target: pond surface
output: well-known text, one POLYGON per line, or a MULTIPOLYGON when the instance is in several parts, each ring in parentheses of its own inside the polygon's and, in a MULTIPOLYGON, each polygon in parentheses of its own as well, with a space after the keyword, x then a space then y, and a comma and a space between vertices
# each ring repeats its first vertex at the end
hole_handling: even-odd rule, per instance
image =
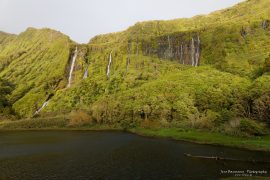
POLYGON ((225 171, 245 171, 246 176, 246 170, 265 170, 267 174, 263 173, 264 176, 270 176, 270 163, 264 162, 253 162, 249 160, 266 161, 270 162, 270 152, 257 152, 218 146, 204 145, 164 139, 158 139, 142 137, 132 134, 120 132, 109 132, 57 131, 26 131, 24 132, 0 132, 0 179, 14 179, 19 180, 44 179, 77 179, 81 180, 92 179, 201 179, 217 179, 221 177, 234 176, 235 173, 225 171), (216 156, 249 161, 238 161, 205 159, 188 157, 183 153, 202 156, 216 156))

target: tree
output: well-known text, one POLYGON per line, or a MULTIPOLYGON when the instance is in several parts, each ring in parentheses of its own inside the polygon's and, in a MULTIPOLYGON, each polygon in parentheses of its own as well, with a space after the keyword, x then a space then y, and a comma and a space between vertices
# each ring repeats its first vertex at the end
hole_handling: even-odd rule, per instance
POLYGON ((266 93, 254 101, 254 109, 256 118, 262 121, 264 121, 270 124, 270 92, 269 92, 267 93, 266 93))
POLYGON ((10 113, 10 104, 7 98, 7 94, 8 95, 12 92, 13 88, 14 88, 12 84, 7 81, 6 80, 0 79, 0 114, 4 113, 5 114, 10 113))
POLYGON ((264 66, 265 72, 270 72, 270 54, 269 57, 265 59, 265 63, 264 66))

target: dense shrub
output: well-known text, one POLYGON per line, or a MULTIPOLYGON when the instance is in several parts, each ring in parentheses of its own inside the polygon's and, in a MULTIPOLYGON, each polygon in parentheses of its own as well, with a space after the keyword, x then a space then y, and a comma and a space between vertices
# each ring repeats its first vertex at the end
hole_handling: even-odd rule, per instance
POLYGON ((226 109, 222 109, 219 113, 219 116, 217 118, 217 122, 218 124, 222 124, 230 121, 235 116, 234 112, 231 111, 226 109))
POLYGON ((244 133, 248 135, 262 135, 266 132, 264 132, 264 127, 260 124, 252 120, 246 119, 242 119, 240 122, 238 129, 243 133, 244 133))
POLYGON ((269 92, 265 94, 264 94, 255 100, 253 106, 254 114, 256 118, 257 119, 261 121, 264 121, 270 124, 270 92, 269 92))
POLYGON ((250 97, 252 101, 252 114, 253 118, 258 120, 270 123, 270 75, 264 75, 254 81, 250 90, 250 97))
POLYGON ((270 54, 269 57, 265 59, 264 70, 266 72, 270 72, 270 54))
POLYGON ((2 113, 2 115, 7 115, 12 113, 11 105, 12 105, 9 100, 8 97, 9 94, 13 91, 14 87, 14 85, 13 85, 9 82, 0 78, 0 117, 2 113))
POLYGON ((248 80, 227 73, 223 73, 208 67, 199 67, 201 68, 187 70, 177 73, 169 74, 160 79, 145 84, 140 87, 105 96, 99 99, 91 105, 91 111, 94 119, 100 123, 115 123, 124 122, 144 124, 163 122, 163 124, 170 123, 180 123, 184 121, 188 122, 189 126, 201 128, 212 128, 230 120, 234 115, 232 108, 236 109, 237 106, 239 111, 241 111, 245 101, 246 95, 246 91, 250 84, 248 80))
POLYGON ((72 126, 80 126, 89 125, 93 124, 93 121, 91 117, 87 112, 80 110, 76 111, 75 111, 70 114, 69 119, 69 125, 72 126))
POLYGON ((62 128, 66 127, 68 122, 67 119, 61 116, 62 117, 46 118, 40 118, 26 119, 13 121, 11 122, 7 121, 6 123, 4 122, 1 124, 0 125, 1 128, 12 129, 35 129, 54 128, 52 129, 58 128, 62 128))

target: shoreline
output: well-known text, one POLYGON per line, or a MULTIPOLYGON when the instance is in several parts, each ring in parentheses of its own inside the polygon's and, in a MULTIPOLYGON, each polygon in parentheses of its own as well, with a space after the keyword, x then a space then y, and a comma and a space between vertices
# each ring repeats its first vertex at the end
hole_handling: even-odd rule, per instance
POLYGON ((2 131, 3 132, 29 131, 78 131, 82 131, 88 132, 86 131, 99 132, 118 132, 129 133, 144 137, 151 138, 156 138, 172 140, 177 141, 181 141, 199 144, 206 145, 220 146, 240 149, 252 151, 266 152, 270 152, 270 135, 264 136, 247 138, 241 137, 231 136, 220 133, 216 133, 200 131, 196 130, 189 130, 183 131, 182 129, 172 128, 149 129, 143 128, 131 128, 133 129, 115 128, 106 126, 104 127, 85 127, 87 128, 82 127, 72 128, 73 127, 67 128, 68 127, 62 128, 16 128, 12 129, 0 128, 0 135, 2 131), (265 145, 265 142, 269 143, 265 145), (260 145, 264 143, 264 146, 260 145))
MULTIPOLYGON (((270 152, 270 147, 265 148, 253 145, 247 144, 248 145, 244 145, 225 143, 227 144, 220 143, 216 141, 208 142, 197 139, 184 138, 180 138, 173 136, 162 136, 155 134, 150 134, 138 131, 135 131, 131 130, 128 132, 144 137, 148 137, 155 138, 166 139, 176 141, 182 141, 187 142, 204 145, 216 146, 234 148, 241 149, 251 151, 266 152, 270 152)), ((221 136, 228 137, 232 139, 250 140, 247 138, 231 136, 219 133, 207 133, 209 134, 213 134, 213 137, 215 134, 219 134, 221 136)), ((202 134, 204 134, 207 132, 202 132, 194 130, 191 130, 191 132, 198 132, 202 134)), ((142 130, 151 131, 155 131, 157 130, 149 129, 144 129, 142 130)), ((270 136, 265 136, 270 139, 270 136)), ((254 140, 254 137, 251 139, 254 140)))

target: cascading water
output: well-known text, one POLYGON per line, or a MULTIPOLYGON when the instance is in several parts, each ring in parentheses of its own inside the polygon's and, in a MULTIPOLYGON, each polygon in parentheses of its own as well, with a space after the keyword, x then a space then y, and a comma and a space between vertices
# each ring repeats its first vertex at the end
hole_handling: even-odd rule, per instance
POLYGON ((168 40, 169 48, 169 53, 171 53, 171 45, 170 36, 168 36, 168 40))
POLYGON ((136 55, 140 54, 139 53, 139 45, 138 40, 137 38, 136 49, 136 55))
POLYGON ((69 88, 71 86, 72 80, 72 74, 74 69, 75 63, 77 56, 77 52, 78 54, 77 46, 76 49, 72 58, 72 63, 70 69, 69 75, 67 88, 69 88))
POLYGON ((183 44, 181 44, 181 46, 180 51, 181 49, 180 54, 180 62, 181 60, 183 65, 184 64, 183 55, 183 44))
POLYGON ((43 104, 35 113, 35 115, 40 113, 40 111, 41 111, 48 105, 49 101, 50 100, 46 100, 43 104))
MULTIPOLYGON (((164 59, 173 60, 178 62, 184 65, 189 65, 195 67, 199 66, 200 64, 201 54, 203 50, 201 43, 202 40, 198 32, 197 34, 194 33, 190 34, 184 33, 180 33, 178 34, 174 34, 170 35, 162 36, 151 42, 143 42, 142 45, 142 50, 144 54, 147 54, 152 47, 151 54, 156 56, 160 59, 164 59), (156 42, 156 47, 153 47, 153 42, 156 42)), ((269 22, 269 27, 270 25, 270 20, 269 22)))
POLYGON ((172 58, 173 56, 173 50, 170 36, 168 36, 168 45, 169 43, 168 52, 168 58, 172 58))
POLYGON ((88 76, 88 68, 86 68, 84 74, 83 79, 86 79, 88 76))
POLYGON ((48 106, 50 99, 55 95, 51 94, 47 97, 47 98, 45 102, 43 104, 35 113, 35 115, 39 114, 46 106, 48 106))
POLYGON ((200 39, 198 35, 197 37, 197 44, 196 48, 195 52, 196 50, 195 55, 195 66, 196 68, 199 64, 200 52, 200 39))
POLYGON ((195 65, 194 59, 195 51, 194 38, 192 38, 191 45, 191 60, 192 66, 196 66, 195 65))
POLYGON ((191 61, 191 65, 195 67, 197 67, 199 65, 200 53, 200 39, 198 35, 197 35, 196 39, 195 37, 192 37, 190 48, 191 61))
POLYGON ((108 78, 110 74, 110 70, 112 61, 112 50, 110 53, 108 66, 107 67, 107 73, 106 74, 108 78))

